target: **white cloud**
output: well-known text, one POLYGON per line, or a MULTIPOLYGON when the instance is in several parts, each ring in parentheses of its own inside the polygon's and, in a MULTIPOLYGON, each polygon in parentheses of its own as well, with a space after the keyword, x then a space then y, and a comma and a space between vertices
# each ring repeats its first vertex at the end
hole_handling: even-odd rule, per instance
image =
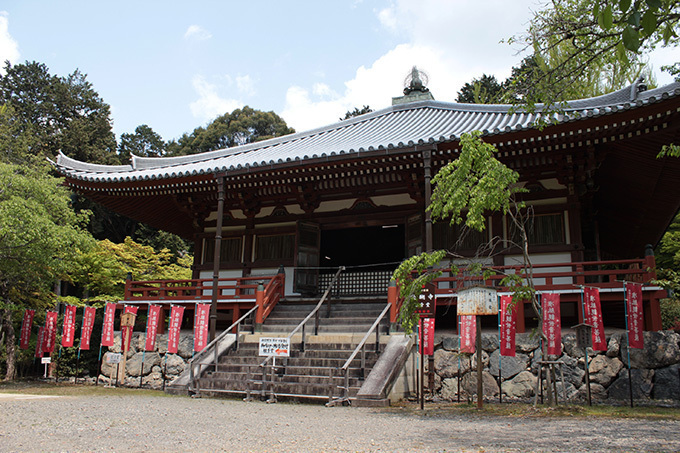
POLYGON ((20 57, 19 47, 17 42, 12 37, 9 32, 9 24, 8 13, 4 11, 0 11, 0 75, 4 75, 4 62, 8 60, 12 63, 17 62, 20 57))
POLYGON ((487 0, 481 8, 477 0, 396 0, 391 6, 376 12, 377 19, 387 32, 405 40, 370 64, 358 68, 353 79, 345 82, 344 92, 331 94, 332 88, 317 83, 310 88, 297 86, 290 87, 286 96, 286 105, 282 114, 288 124, 300 131, 337 121, 342 112, 367 105, 375 110, 390 106, 392 97, 402 96, 404 79, 414 64, 429 75, 429 87, 436 100, 454 101, 463 84, 483 74, 495 75, 500 81, 509 76, 512 66, 520 63, 522 56, 517 54, 518 49, 499 42, 522 32, 531 15, 530 7, 537 8, 537 0, 517 0, 509 9, 506 0, 487 0))
POLYGON ((218 92, 218 85, 212 84, 206 81, 202 76, 198 75, 193 77, 192 84, 194 89, 200 98, 190 104, 190 108, 192 115, 196 118, 206 121, 210 121, 218 116, 232 111, 245 105, 241 101, 233 99, 222 98, 218 92))
POLYGON ((210 32, 198 25, 189 26, 184 35, 184 39, 192 39, 201 41, 210 39, 213 36, 210 32))
POLYGON ((235 79, 237 88, 239 92, 246 95, 251 96, 256 94, 255 83, 249 75, 243 76, 237 76, 235 79))

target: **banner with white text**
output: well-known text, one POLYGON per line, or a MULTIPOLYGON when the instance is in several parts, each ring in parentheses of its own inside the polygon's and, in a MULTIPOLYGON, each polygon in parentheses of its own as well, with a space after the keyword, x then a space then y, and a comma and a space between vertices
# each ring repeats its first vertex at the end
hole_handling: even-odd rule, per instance
POLYGON ((607 344, 604 331, 603 322, 600 299, 599 289, 596 288, 584 287, 585 319, 585 323, 592 326, 591 337, 592 335, 592 349, 596 351, 607 351, 607 344))
POLYGON ((145 347, 145 351, 154 351, 157 332, 160 316, 161 307, 154 305, 150 305, 148 310, 147 323, 146 336, 145 347))
POLYGON ((33 322, 35 314, 35 310, 26 309, 23 317, 21 330, 20 337, 20 349, 28 349, 29 345, 33 322))
POLYGON ((544 333, 547 338, 547 355, 561 355, 561 325, 560 302, 560 293, 544 293, 541 295, 543 318, 543 325, 544 333))
POLYGON ((75 329, 76 313, 76 306, 67 305, 64 310, 62 331, 61 346, 64 347, 72 347, 74 342, 75 329))
POLYGON ((96 308, 92 307, 85 307, 84 310, 82 328, 80 346, 80 350, 90 350, 90 342, 95 319, 96 308))
POLYGON ((172 306, 170 318, 170 322, 168 330, 168 352, 177 354, 178 349, 180 334, 180 330, 182 322, 184 311, 184 307, 180 306, 172 306))
POLYGON ((515 348, 516 340, 517 305, 512 303, 512 295, 501 295, 501 326, 500 349, 500 354, 503 356, 516 356, 515 348))
POLYGON ((103 323, 103 327, 101 339, 101 346, 105 346, 110 347, 114 345, 114 327, 116 307, 116 303, 107 303, 106 305, 103 323))
POLYGON ((194 351, 198 352, 204 349, 207 345, 209 321, 210 304, 197 304, 196 307, 194 321, 194 351))
POLYGON ((642 285, 628 282, 629 283, 625 283, 626 301, 627 306, 629 346, 632 348, 636 348, 640 349, 644 347, 643 330, 643 317, 642 294, 642 285))

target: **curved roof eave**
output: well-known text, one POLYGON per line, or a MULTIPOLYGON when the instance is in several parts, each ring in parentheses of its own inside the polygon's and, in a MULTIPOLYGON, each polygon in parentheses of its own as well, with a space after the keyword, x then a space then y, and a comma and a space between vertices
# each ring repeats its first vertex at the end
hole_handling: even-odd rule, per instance
MULTIPOLYGON (((74 179, 96 182, 146 181, 254 168, 375 150, 388 150, 410 147, 416 144, 449 142, 472 130, 482 130, 486 136, 533 128, 545 107, 539 104, 531 113, 510 105, 463 104, 426 100, 411 103, 401 104, 318 128, 236 147, 187 156, 148 158, 133 155, 129 165, 108 166, 81 162, 60 153, 54 165, 61 174, 74 179)), ((560 107, 560 113, 551 113, 552 118, 559 123, 571 122, 586 118, 611 114, 617 111, 644 106, 667 98, 680 96, 680 82, 638 93, 636 84, 602 96, 568 102, 560 107)))

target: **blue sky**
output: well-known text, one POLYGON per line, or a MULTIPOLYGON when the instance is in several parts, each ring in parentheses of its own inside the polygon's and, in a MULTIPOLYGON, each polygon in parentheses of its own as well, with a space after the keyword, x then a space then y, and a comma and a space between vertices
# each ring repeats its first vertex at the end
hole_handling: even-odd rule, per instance
MULTIPOLYGON (((485 72, 503 80, 521 59, 520 48, 499 42, 525 30, 533 10, 540 9, 540 0, 437 0, 253 1, 243 2, 221 1, 69 1, 5 0, 0 7, 0 59, 18 63, 35 60, 46 64, 53 74, 66 75, 79 68, 111 109, 116 134, 131 132, 140 124, 147 124, 168 141, 205 124, 217 116, 243 106, 279 113, 295 130, 302 131, 337 121, 348 110, 368 104, 376 110, 390 105, 392 96, 400 96, 409 67, 416 65, 428 73, 430 89, 437 100, 453 101, 460 86, 485 72)), ((658 67, 678 60, 672 51, 660 51, 652 60, 659 84, 671 81, 659 73, 658 67)))

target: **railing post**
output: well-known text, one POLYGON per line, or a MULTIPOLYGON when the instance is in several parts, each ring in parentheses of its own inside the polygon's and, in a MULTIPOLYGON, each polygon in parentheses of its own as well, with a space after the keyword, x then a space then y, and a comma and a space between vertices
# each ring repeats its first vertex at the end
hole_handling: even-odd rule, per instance
POLYGON ((645 246, 644 259, 644 282, 648 282, 651 280, 656 278, 656 268, 655 257, 653 247, 650 243, 645 246))
POLYGON ((305 330, 306 328, 306 324, 305 322, 302 326, 302 330, 301 335, 302 335, 301 342, 301 352, 304 352, 305 350, 305 346, 306 334, 305 330))
POLYGON ((395 332, 397 327, 396 325, 398 313, 397 309, 398 305, 398 289, 395 281, 392 278, 389 283, 387 295, 388 302, 390 305, 390 332, 395 332))
POLYGON ((256 312, 254 328, 254 332, 262 332, 262 326, 264 318, 264 289, 263 282, 259 282, 256 292, 256 304, 258 308, 256 312))

